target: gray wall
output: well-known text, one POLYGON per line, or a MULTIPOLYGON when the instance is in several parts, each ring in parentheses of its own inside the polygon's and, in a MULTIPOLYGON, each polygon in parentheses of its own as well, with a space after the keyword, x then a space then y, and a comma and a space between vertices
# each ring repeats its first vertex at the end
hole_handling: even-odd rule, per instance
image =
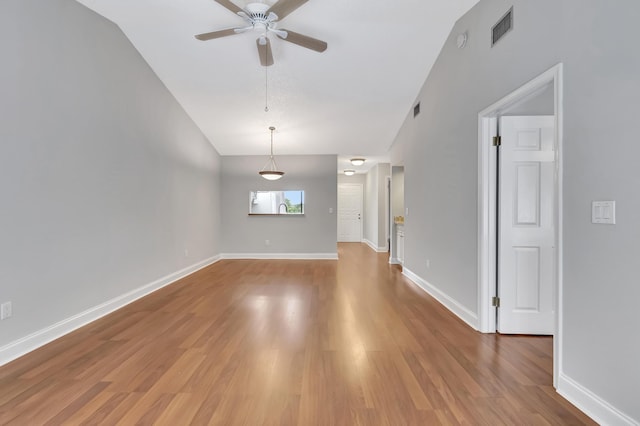
POLYGON ((366 174, 356 174, 351 176, 347 176, 342 173, 338 173, 338 184, 345 183, 359 183, 363 185, 363 189, 366 182, 366 174))
POLYGON ((373 165, 368 171, 365 178, 364 194, 363 231, 363 239, 376 248, 378 247, 378 222, 379 218, 378 199, 378 190, 377 186, 378 178, 378 169, 377 165, 373 165))
POLYGON ((554 114, 554 89, 553 84, 549 84, 539 92, 534 94, 515 105, 510 106, 510 107, 500 115, 504 116, 515 116, 524 115, 529 116, 552 115, 554 114))
POLYGON ((636 264, 640 256, 640 226, 632 220, 640 216, 640 169, 636 164, 640 149, 635 123, 640 113, 640 58, 635 31, 640 5, 636 0, 619 0, 613 4, 599 0, 527 1, 483 0, 456 24, 439 57, 418 96, 422 112, 416 119, 408 118, 398 137, 404 146, 392 148, 394 152, 402 152, 405 168, 405 204, 410 210, 405 227, 405 266, 471 311, 477 312, 477 268, 478 113, 485 108, 559 62, 564 62, 564 266, 562 374, 621 411, 640 422, 640 406, 637 402, 640 350, 638 304, 640 293, 636 264), (594 225, 589 222, 591 200, 617 200, 617 226, 594 225), (512 5, 514 9, 514 30, 492 49, 489 45, 489 29, 512 5), (468 46, 460 51, 455 45, 456 35, 468 30, 468 46), (431 259, 431 268, 426 267, 425 258, 431 259))
POLYGON ((392 212, 392 217, 405 215, 404 210, 404 167, 400 166, 392 166, 392 179, 391 183, 392 187, 391 190, 392 198, 391 202, 392 212))
POLYGON ((222 221, 224 225, 221 252, 228 255, 288 253, 303 254, 337 254, 337 248, 337 156, 332 155, 314 156, 276 156, 278 167, 286 173, 279 181, 267 181, 258 174, 267 161, 268 156, 222 156, 222 221), (248 216, 249 192, 257 190, 300 190, 305 190, 305 216, 248 216), (269 240, 270 246, 265 245, 265 240, 269 240))
POLYGON ((387 163, 378 163, 370 168, 365 179, 365 209, 363 217, 364 219, 364 239, 375 246, 378 249, 386 249, 387 245, 385 234, 386 208, 385 198, 386 186, 386 178, 390 176, 390 165, 387 163))
POLYGON ((215 255, 219 253, 219 156, 117 27, 72 0, 3 0, 0 15, 0 50, 3 56, 0 78, 0 302, 13 301, 13 317, 0 323, 0 347, 9 343, 215 255))

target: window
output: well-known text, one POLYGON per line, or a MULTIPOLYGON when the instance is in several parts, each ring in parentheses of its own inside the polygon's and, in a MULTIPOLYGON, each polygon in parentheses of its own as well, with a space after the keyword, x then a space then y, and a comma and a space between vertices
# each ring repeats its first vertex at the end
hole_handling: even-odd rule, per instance
POLYGON ((304 214, 304 190, 290 190, 288 191, 250 191, 249 215, 300 215, 304 214))

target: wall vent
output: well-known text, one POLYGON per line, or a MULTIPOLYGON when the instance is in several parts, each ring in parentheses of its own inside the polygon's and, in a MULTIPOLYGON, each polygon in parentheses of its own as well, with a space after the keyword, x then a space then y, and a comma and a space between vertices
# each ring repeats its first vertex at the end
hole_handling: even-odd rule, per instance
POLYGON ((491 45, 492 47, 502 38, 513 28, 513 6, 492 28, 492 41, 491 45))
POLYGON ((414 106, 413 113, 413 117, 415 118, 420 112, 420 104, 419 102, 414 106))

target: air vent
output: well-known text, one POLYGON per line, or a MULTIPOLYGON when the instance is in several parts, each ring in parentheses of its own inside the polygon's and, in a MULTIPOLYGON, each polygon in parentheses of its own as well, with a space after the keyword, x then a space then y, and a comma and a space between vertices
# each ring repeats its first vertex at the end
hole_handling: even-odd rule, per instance
POLYGON ((420 103, 418 103, 414 106, 413 113, 414 119, 420 112, 420 103))
POLYGON ((492 47, 502 38, 513 28, 513 7, 492 27, 492 47))

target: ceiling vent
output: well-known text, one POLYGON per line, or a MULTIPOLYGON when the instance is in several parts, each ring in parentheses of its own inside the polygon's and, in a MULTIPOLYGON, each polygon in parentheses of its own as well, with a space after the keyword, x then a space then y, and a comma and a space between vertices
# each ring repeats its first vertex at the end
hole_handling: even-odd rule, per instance
POLYGON ((419 102, 414 106, 413 113, 413 117, 415 118, 420 112, 420 104, 419 102))
POLYGON ((513 7, 492 27, 492 47, 502 38, 513 28, 513 7))

